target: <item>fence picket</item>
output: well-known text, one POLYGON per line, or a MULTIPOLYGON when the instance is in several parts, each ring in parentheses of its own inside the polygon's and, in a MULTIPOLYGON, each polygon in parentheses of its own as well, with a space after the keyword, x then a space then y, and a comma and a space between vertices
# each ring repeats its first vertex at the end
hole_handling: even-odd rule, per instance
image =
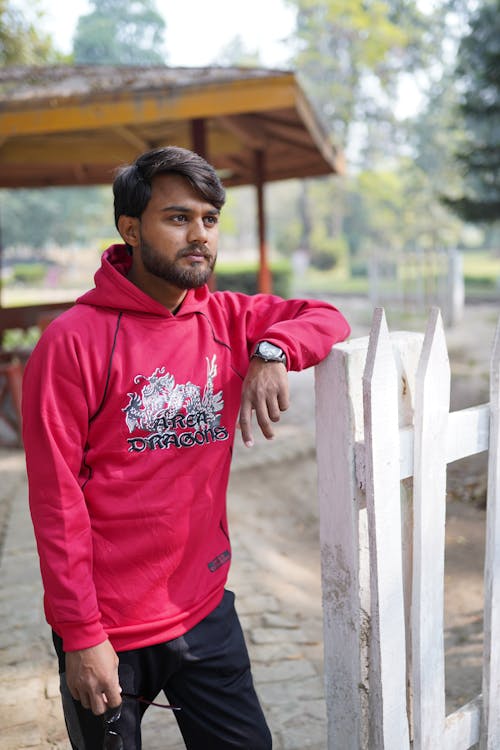
POLYGON ((371 731, 370 746, 373 750, 404 750, 409 747, 408 719, 406 712, 406 676, 405 661, 402 657, 406 650, 401 532, 401 512, 399 450, 398 377, 384 313, 379 307, 375 312, 363 378, 363 395, 365 422, 366 472, 366 499, 369 527, 371 613, 370 692, 371 731))
POLYGON ((445 451, 450 391, 450 368, 440 311, 435 307, 431 313, 418 366, 415 411, 414 458, 414 526, 412 616, 412 671, 414 738, 414 750, 433 750, 444 747, 445 706, 444 651, 444 552, 446 505, 446 458, 445 451))
POLYGON ((358 750, 367 746, 364 735, 367 719, 367 690, 363 682, 360 648, 362 625, 362 611, 368 609, 360 594, 360 538, 362 534, 360 519, 362 499, 356 485, 354 461, 354 446, 357 430, 362 422, 361 399, 350 395, 356 391, 356 380, 360 382, 366 354, 366 347, 359 341, 336 345, 328 358, 315 368, 318 481, 324 631, 325 691, 328 725, 328 750, 358 750))
POLYGON ((500 647, 498 636, 500 625, 500 449, 500 321, 495 336, 490 366, 490 434, 488 476, 486 553, 485 557, 485 585, 483 671, 483 712, 480 745, 481 750, 497 750, 500 746, 500 647))

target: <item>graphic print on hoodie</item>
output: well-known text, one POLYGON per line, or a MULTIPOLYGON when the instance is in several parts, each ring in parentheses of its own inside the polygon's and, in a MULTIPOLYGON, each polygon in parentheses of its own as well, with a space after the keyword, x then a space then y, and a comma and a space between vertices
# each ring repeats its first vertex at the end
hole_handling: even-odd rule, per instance
POLYGON ((218 440, 228 440, 229 434, 228 429, 220 424, 221 415, 224 405, 222 391, 214 392, 214 379, 217 374, 216 354, 211 359, 205 358, 207 363, 207 379, 203 388, 190 382, 184 383, 176 383, 174 375, 166 371, 165 367, 157 368, 150 376, 138 375, 133 379, 137 389, 127 394, 130 399, 128 405, 124 408, 127 426, 133 437, 128 438, 129 450, 140 452, 158 448, 167 449, 172 446, 186 448, 206 444, 218 440), (135 436, 136 432, 148 434, 135 436))

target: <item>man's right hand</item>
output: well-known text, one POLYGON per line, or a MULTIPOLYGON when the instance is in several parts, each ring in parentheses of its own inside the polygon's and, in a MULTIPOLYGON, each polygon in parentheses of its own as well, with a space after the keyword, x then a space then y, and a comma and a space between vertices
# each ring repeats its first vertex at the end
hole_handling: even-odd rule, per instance
POLYGON ((66 662, 66 681, 72 697, 80 702, 86 708, 91 709, 94 714, 101 715, 109 708, 113 708, 121 705, 121 691, 118 676, 118 657, 110 642, 107 640, 97 646, 77 651, 67 652, 65 656, 66 662))

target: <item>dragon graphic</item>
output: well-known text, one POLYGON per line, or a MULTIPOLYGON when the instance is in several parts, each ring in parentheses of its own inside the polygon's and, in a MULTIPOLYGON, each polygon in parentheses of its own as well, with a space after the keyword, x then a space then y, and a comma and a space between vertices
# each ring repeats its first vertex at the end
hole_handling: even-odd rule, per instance
POLYGON ((216 354, 210 359, 206 356, 207 370, 206 383, 201 393, 201 386, 192 383, 176 384, 174 376, 166 371, 165 367, 158 367, 150 376, 138 375, 134 377, 134 384, 145 383, 139 392, 128 392, 129 402, 124 409, 126 423, 130 433, 140 430, 158 434, 159 433, 175 432, 177 424, 190 417, 189 425, 202 424, 207 427, 218 427, 224 403, 222 391, 214 392, 214 380, 217 374, 216 354))

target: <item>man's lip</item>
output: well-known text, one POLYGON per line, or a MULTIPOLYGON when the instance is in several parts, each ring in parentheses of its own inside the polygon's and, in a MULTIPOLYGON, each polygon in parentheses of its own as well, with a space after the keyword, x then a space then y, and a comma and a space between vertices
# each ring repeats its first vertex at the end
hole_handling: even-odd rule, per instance
POLYGON ((210 257, 209 255, 205 253, 195 252, 188 252, 182 254, 181 257, 190 258, 204 259, 208 260, 210 257))

